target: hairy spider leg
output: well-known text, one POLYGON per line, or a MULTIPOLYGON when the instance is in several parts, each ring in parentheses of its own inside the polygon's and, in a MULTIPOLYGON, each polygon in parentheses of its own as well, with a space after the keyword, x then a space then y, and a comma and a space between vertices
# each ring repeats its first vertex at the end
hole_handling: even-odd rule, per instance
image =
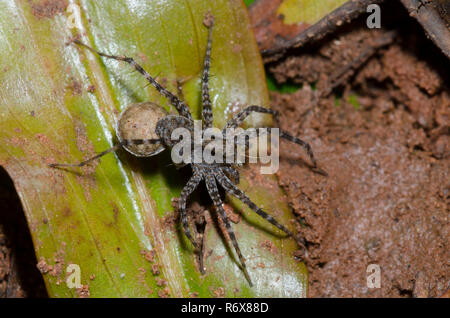
POLYGON ((200 237, 200 244, 198 252, 199 256, 199 266, 201 274, 205 274, 204 257, 205 238, 205 234, 206 220, 203 219, 204 222, 202 231, 200 233, 198 230, 197 234, 198 233, 200 237))
POLYGON ((192 236, 191 232, 189 227, 187 214, 186 209, 186 202, 191 193, 196 189, 200 182, 203 178, 201 174, 195 171, 194 173, 188 182, 182 190, 178 203, 179 207, 180 219, 183 225, 184 233, 188 238, 191 242, 196 250, 198 250, 199 246, 192 236))
POLYGON ((250 199, 246 194, 233 184, 229 178, 218 168, 215 173, 216 178, 221 186, 229 193, 231 194, 241 201, 260 216, 273 225, 288 235, 292 237, 297 241, 296 238, 291 231, 284 226, 275 219, 260 208, 253 202, 250 199))
POLYGON ((278 116, 278 112, 274 110, 266 108, 256 105, 252 105, 246 107, 236 114, 232 119, 228 121, 224 129, 224 131, 228 128, 236 128, 241 125, 246 118, 253 112, 270 114, 276 117, 278 116))
MULTIPOLYGON (((266 113, 270 114, 274 116, 278 116, 278 112, 259 106, 253 105, 245 108, 234 116, 227 124, 225 129, 228 128, 235 128, 242 124, 243 121, 253 112, 262 113, 266 113)), ((317 163, 312 150, 311 146, 306 142, 297 137, 295 137, 284 131, 280 129, 280 137, 297 144, 304 148, 313 164, 313 168, 317 168, 317 163)), ((326 174, 326 172, 321 170, 322 173, 326 174)))
POLYGON ((208 39, 206 53, 204 61, 204 65, 202 81, 202 103, 203 107, 202 111, 203 121, 206 128, 211 128, 213 125, 213 117, 212 106, 210 98, 209 89, 209 83, 211 59, 212 38, 213 20, 208 27, 208 39))
POLYGON ((49 167, 55 168, 62 167, 81 167, 93 161, 98 159, 103 156, 111 152, 113 152, 119 149, 120 147, 129 145, 152 144, 159 143, 161 139, 137 139, 133 140, 123 140, 123 141, 104 151, 86 160, 76 164, 69 164, 59 163, 49 164, 49 167))
POLYGON ((221 169, 232 179, 235 184, 239 184, 240 182, 240 175, 239 173, 234 167, 230 166, 222 166, 221 169))
POLYGON ((280 130, 280 137, 292 142, 293 142, 299 145, 306 150, 307 153, 310 158, 310 159, 313 164, 313 168, 317 168, 317 163, 312 150, 311 146, 306 142, 302 140, 297 137, 295 137, 284 131, 280 130))
POLYGON ((192 120, 192 116, 187 105, 175 95, 166 89, 160 84, 147 72, 137 63, 131 57, 110 55, 97 51, 89 46, 75 39, 74 43, 84 47, 97 54, 104 57, 117 60, 126 62, 132 66, 147 79, 148 82, 155 87, 158 92, 169 100, 171 104, 175 107, 179 114, 192 120))
POLYGON ((250 285, 253 286, 251 279, 247 270, 245 260, 238 245, 236 237, 232 228, 229 220, 226 214, 216 183, 215 176, 211 172, 213 171, 207 171, 204 176, 207 189, 209 194, 212 199, 218 213, 224 224, 230 239, 238 256, 241 263, 242 268, 247 279, 250 285))

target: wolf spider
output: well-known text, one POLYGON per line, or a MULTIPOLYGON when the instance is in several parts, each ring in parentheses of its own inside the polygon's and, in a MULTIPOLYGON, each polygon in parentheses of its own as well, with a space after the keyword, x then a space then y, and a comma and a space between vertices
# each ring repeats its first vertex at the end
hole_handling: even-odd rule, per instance
MULTIPOLYGON (((77 164, 51 164, 50 167, 80 167, 122 147, 136 156, 147 157, 155 155, 167 148, 172 148, 178 140, 172 140, 171 135, 175 128, 186 128, 193 132, 193 119, 188 106, 175 95, 166 89, 160 84, 130 57, 110 55, 97 51, 75 39, 75 43, 103 57, 126 62, 145 77, 150 84, 154 86, 159 93, 166 97, 180 115, 170 115, 160 106, 149 102, 129 105, 120 116, 116 128, 116 132, 119 142, 111 148, 98 154, 91 158, 77 164)), ((239 258, 242 270, 251 287, 252 282, 248 273, 245 261, 224 208, 217 183, 228 193, 234 196, 244 203, 253 211, 289 236, 295 238, 292 232, 260 208, 241 190, 235 185, 239 183, 239 173, 234 164, 204 163, 194 163, 191 159, 190 163, 193 173, 190 179, 182 190, 178 203, 178 207, 184 232, 197 252, 204 248, 194 239, 189 226, 186 208, 187 199, 203 179, 209 194, 239 258)), ((209 78, 211 59, 213 17, 207 14, 204 23, 208 30, 208 39, 202 78, 202 118, 203 126, 202 130, 213 127, 213 120, 212 105, 209 92, 209 78)), ((253 112, 270 114, 276 117, 277 111, 254 105, 245 108, 228 121, 222 132, 225 136, 227 128, 237 128, 253 112)), ((312 150, 308 143, 281 130, 280 137, 295 143, 304 148, 313 164, 314 169, 317 165, 312 150)), ((204 273, 202 254, 200 252, 200 271, 204 273)))

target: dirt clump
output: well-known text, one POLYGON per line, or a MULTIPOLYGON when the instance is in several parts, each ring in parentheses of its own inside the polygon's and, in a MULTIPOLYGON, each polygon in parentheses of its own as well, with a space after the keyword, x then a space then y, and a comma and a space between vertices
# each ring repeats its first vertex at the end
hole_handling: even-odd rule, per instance
POLYGON ((169 298, 170 296, 170 289, 167 287, 166 286, 163 290, 159 290, 158 293, 158 297, 163 298, 169 298))
POLYGON ((140 253, 148 262, 154 262, 156 254, 156 251, 154 250, 141 250, 140 253))
POLYGON ((153 264, 151 270, 152 268, 152 272, 154 276, 156 276, 160 274, 159 264, 153 264))
POLYGON ((225 289, 222 287, 217 287, 219 288, 215 289, 213 293, 214 293, 214 297, 219 298, 223 298, 225 295, 225 289))
POLYGON ((77 295, 78 293, 79 298, 89 298, 90 296, 89 285, 81 285, 83 286, 77 289, 76 288, 77 295))
POLYGON ((31 7, 32 13, 35 17, 39 19, 44 18, 52 18, 58 14, 63 14, 68 6, 67 0, 46 0, 42 1, 31 1, 31 7))
POLYGON ((42 256, 37 264, 37 267, 39 271, 43 274, 47 274, 51 269, 52 271, 52 267, 48 265, 44 258, 42 256))

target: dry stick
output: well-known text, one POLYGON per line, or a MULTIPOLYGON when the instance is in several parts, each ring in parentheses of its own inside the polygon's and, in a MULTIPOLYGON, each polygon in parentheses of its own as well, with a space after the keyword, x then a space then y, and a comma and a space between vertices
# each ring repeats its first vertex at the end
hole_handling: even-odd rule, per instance
POLYGON ((428 36, 441 50, 446 56, 450 58, 450 27, 449 29, 450 21, 450 2, 447 0, 400 0, 411 16, 415 18, 423 27, 428 36))
POLYGON ((291 48, 297 48, 312 40, 316 41, 321 39, 344 24, 344 20, 347 23, 354 19, 367 10, 367 6, 371 4, 375 4, 383 2, 385 0, 349 0, 349 1, 321 19, 321 20, 308 28, 292 39, 286 42, 281 46, 270 49, 264 50, 261 53, 267 62, 271 62, 281 58, 285 51, 291 48))
POLYGON ((314 91, 312 105, 304 114, 302 122, 299 124, 302 126, 310 112, 315 109, 320 99, 329 96, 333 89, 345 83, 350 76, 368 60, 380 49, 392 43, 398 34, 398 31, 389 31, 374 39, 372 44, 363 49, 357 58, 333 72, 333 74, 329 77, 328 84, 324 86, 325 88, 321 90, 314 91))
POLYGON ((359 68, 371 57, 381 48, 386 46, 392 43, 394 39, 397 35, 397 31, 389 31, 374 39, 372 43, 363 49, 359 55, 353 60, 349 63, 334 71, 331 75, 328 80, 329 84, 325 86, 326 88, 321 91, 319 97, 326 97, 331 93, 333 89, 341 85, 359 68))

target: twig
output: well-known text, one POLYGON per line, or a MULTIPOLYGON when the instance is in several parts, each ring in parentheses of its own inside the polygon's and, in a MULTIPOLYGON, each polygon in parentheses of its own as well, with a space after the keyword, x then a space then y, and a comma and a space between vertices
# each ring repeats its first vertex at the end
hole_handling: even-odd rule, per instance
POLYGON ((350 0, 323 18, 318 22, 308 28, 292 39, 286 42, 281 46, 270 49, 264 50, 261 53, 266 61, 274 61, 280 58, 286 50, 293 48, 297 48, 302 46, 306 43, 313 40, 316 41, 321 39, 341 26, 345 23, 347 23, 356 18, 361 14, 366 11, 367 6, 370 4, 382 3, 385 0, 350 0))

